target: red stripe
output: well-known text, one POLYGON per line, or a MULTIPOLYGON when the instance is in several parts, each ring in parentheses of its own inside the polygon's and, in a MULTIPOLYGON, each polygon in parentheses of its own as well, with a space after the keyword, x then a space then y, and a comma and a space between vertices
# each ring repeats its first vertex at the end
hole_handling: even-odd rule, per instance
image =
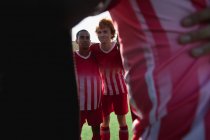
POLYGON ((106 82, 104 83, 105 85, 105 90, 107 93, 105 94, 110 95, 108 94, 110 91, 108 85, 108 81, 107 80, 105 71, 103 71, 103 75, 102 76, 104 77, 101 77, 105 80, 102 80, 106 82))
MULTIPOLYGON (((123 73, 122 75, 124 68, 121 72, 121 76, 122 74, 121 78, 123 82, 124 81, 123 83, 124 93, 128 93, 128 91, 126 85, 125 80, 123 76, 123 73)), ((123 93, 123 92, 122 91, 122 93, 123 93)))
MULTIPOLYGON (((148 27, 149 27, 150 31, 153 32, 157 31, 160 32, 160 31, 163 32, 165 31, 163 30, 159 21, 159 19, 153 7, 151 2, 150 1, 150 0, 142 2, 141 1, 141 0, 136 1, 138 2, 139 8, 140 8, 146 22, 148 27)), ((159 36, 156 36, 156 34, 153 34, 155 41, 157 41, 158 43, 159 36)))
POLYGON ((123 81, 120 77, 119 79, 120 73, 119 76, 117 72, 115 75, 117 87, 118 87, 119 93, 120 95, 122 93, 122 89, 120 83, 120 81, 121 79, 123 84, 123 81))
POLYGON ((117 80, 117 85, 119 90, 119 94, 126 93, 127 93, 127 91, 124 79, 121 73, 117 74, 115 76, 117 80), (122 88, 121 86, 120 81, 122 81, 122 88), (124 87, 124 91, 123 93, 123 89, 124 87))

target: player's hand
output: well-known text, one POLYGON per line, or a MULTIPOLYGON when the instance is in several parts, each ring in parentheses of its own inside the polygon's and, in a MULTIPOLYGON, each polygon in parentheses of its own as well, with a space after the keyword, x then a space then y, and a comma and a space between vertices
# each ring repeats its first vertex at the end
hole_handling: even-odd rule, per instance
POLYGON ((197 30, 190 32, 187 33, 181 36, 180 35, 179 42, 182 44, 186 44, 198 41, 205 41, 205 44, 196 48, 193 48, 190 53, 193 55, 191 56, 197 57, 202 56, 208 54, 210 55, 210 7, 207 8, 198 12, 194 13, 193 14, 186 17, 181 21, 182 26, 187 27, 191 27, 195 25, 206 25, 204 26, 198 30, 197 30))

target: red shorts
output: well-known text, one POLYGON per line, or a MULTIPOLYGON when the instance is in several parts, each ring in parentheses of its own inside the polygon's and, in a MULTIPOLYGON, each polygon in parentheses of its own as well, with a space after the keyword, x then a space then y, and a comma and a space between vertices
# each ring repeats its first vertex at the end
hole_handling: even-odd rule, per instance
POLYGON ((87 120, 88 125, 91 126, 97 126, 101 124, 103 120, 102 116, 102 112, 101 107, 100 109, 87 111, 80 111, 80 125, 81 129, 83 125, 87 120))
POLYGON ((127 114, 129 109, 128 108, 128 103, 127 94, 119 94, 117 95, 103 95, 102 98, 102 104, 103 116, 106 117, 109 115, 110 115, 110 113, 114 111, 116 115, 125 115, 127 114))

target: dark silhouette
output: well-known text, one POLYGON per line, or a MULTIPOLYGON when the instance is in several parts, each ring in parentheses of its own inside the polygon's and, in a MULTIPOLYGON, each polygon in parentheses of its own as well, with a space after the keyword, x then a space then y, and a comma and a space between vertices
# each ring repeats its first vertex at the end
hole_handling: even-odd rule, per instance
POLYGON ((1 122, 0 120, 1 134, 0 139, 8 140, 15 139, 21 140, 44 139, 52 139, 62 140, 79 139, 79 115, 78 102, 72 53, 71 38, 70 29, 75 25, 83 18, 90 14, 94 10, 95 4, 93 0, 90 5, 88 0, 83 1, 83 4, 76 1, 74 3, 70 1, 43 1, 39 0, 35 1, 29 1, 23 0, 17 1, 11 0, 13 1, 6 1, 1 4, 0 16, 1 20, 0 25, 1 36, 0 43, 0 90, 1 122), (79 6, 81 10, 77 10, 79 6))

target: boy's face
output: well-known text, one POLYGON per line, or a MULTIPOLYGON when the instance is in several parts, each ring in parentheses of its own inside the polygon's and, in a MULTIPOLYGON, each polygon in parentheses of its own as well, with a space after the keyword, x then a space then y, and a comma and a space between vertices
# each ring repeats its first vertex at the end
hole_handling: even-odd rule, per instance
POLYGON ((85 50, 89 49, 90 43, 90 34, 86 31, 81 31, 79 34, 79 35, 76 41, 79 46, 79 49, 85 50))
POLYGON ((112 36, 110 28, 106 27, 102 28, 99 28, 97 31, 97 35, 100 42, 103 43, 110 42, 112 37, 112 36))

